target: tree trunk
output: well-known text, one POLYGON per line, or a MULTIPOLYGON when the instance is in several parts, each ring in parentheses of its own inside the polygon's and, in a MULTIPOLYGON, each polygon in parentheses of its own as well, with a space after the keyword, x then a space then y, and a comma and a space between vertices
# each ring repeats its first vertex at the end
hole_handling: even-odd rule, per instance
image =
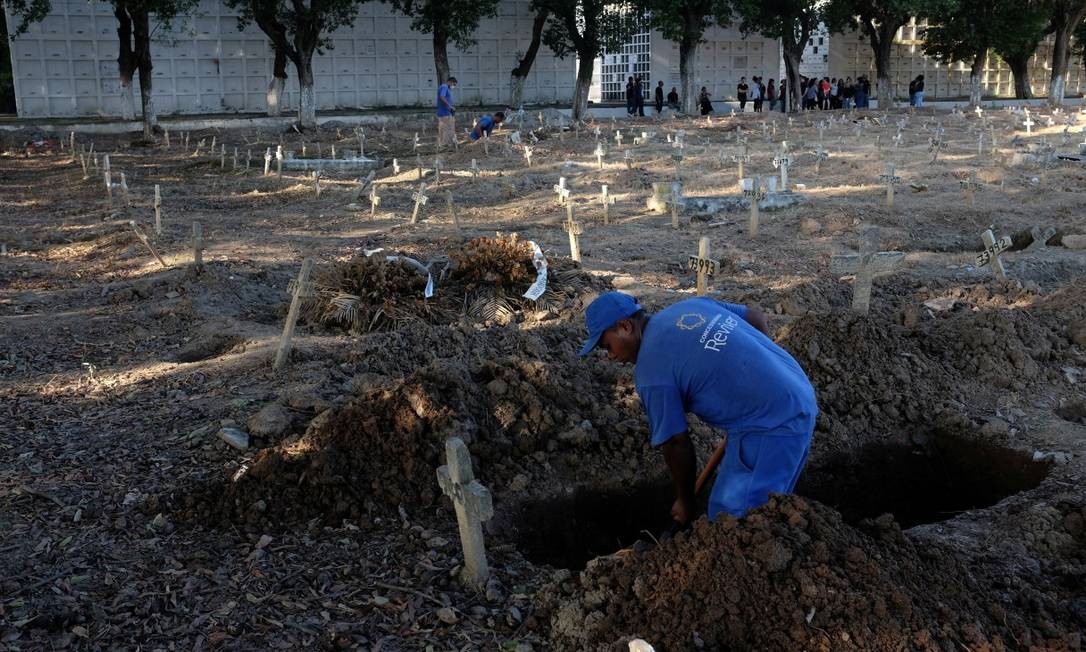
POLYGON ((1051 61, 1051 75, 1048 93, 1048 103, 1053 106, 1060 106, 1064 103, 1065 85, 1068 68, 1071 30, 1065 22, 1056 26, 1051 61))
POLYGON ((299 52, 299 60, 296 64, 300 93, 298 116, 298 124, 301 129, 316 129, 316 104, 312 64, 313 50, 299 52))
POLYGON ((281 112, 281 102, 287 76, 286 66, 287 60, 285 52, 280 48, 273 45, 274 49, 274 60, 273 77, 268 87, 266 96, 267 108, 267 114, 270 116, 279 116, 281 112))
POLYGON ((686 115, 698 115, 698 93, 695 88, 696 82, 693 72, 698 43, 698 39, 687 28, 684 32, 679 44, 680 62, 681 104, 686 115))
POLYGON ((152 89, 153 84, 152 73, 153 67, 150 46, 149 12, 143 10, 136 13, 133 17, 133 21, 135 44, 135 58, 139 74, 144 138, 149 139, 153 138, 155 132, 160 130, 158 126, 157 114, 153 100, 152 89))
POLYGON ((1033 97, 1031 80, 1030 77, 1029 56, 1025 55, 1018 55, 1013 57, 1004 57, 1004 60, 1012 72, 1014 80, 1015 94, 1016 99, 1030 99, 1033 97))
POLYGON ((445 83, 450 76, 447 49, 447 42, 448 38, 444 29, 434 26, 432 37, 435 67, 438 85, 445 83))
POLYGON ((132 22, 127 12, 125 3, 119 0, 114 7, 114 14, 118 21, 117 30, 119 44, 118 65, 118 71, 121 88, 121 117, 125 120, 131 120, 135 119, 134 104, 134 99, 132 83, 136 68, 136 59, 132 47, 132 22))
POLYGON ((980 106, 982 99, 981 76, 987 55, 987 50, 983 50, 976 53, 971 68, 970 80, 969 103, 971 107, 980 106))
POLYGON ((511 73, 510 80, 510 95, 509 106, 515 108, 521 108, 523 99, 523 90, 526 79, 533 65, 541 43, 541 36, 549 15, 549 10, 542 8, 538 8, 533 23, 531 40, 527 50, 511 73))
POLYGON ((891 67, 890 63, 893 39, 893 33, 888 37, 882 35, 873 46, 875 57, 877 86, 876 91, 879 109, 884 110, 892 109, 894 105, 894 93, 891 75, 891 67))
POLYGON ((800 64, 802 56, 802 46, 798 50, 791 48, 783 48, 787 78, 789 87, 787 91, 786 100, 789 104, 788 110, 795 113, 801 109, 802 93, 799 89, 801 85, 800 64))
POLYGON ((581 52, 578 57, 578 68, 571 110, 573 121, 582 121, 587 114, 588 98, 594 69, 595 53, 587 53, 581 52))

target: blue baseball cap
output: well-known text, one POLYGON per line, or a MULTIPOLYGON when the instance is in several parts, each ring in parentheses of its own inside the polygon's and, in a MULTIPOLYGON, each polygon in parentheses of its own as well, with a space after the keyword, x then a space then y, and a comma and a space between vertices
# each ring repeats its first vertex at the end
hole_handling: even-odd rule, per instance
POLYGON ((619 321, 633 315, 642 309, 637 300, 629 295, 615 291, 602 294, 598 297, 588 306, 585 316, 588 337, 580 353, 581 358, 587 356, 598 344, 600 338, 605 332, 619 321))

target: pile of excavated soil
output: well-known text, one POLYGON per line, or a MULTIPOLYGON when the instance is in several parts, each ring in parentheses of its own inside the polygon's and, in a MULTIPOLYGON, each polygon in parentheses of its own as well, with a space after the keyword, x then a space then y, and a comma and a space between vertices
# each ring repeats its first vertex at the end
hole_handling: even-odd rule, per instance
POLYGON ((890 517, 863 522, 859 530, 844 523, 833 509, 792 496, 779 496, 741 520, 723 516, 715 525, 701 518, 691 530, 643 554, 629 552, 596 561, 576 579, 563 572, 542 595, 540 614, 558 648, 619 651, 630 638, 641 637, 661 650, 722 649, 1000 650, 1017 648, 1078 649, 1076 625, 1045 622, 1008 602, 1015 598, 1009 593, 982 590, 967 568, 947 550, 931 544, 920 547, 904 536, 890 517))

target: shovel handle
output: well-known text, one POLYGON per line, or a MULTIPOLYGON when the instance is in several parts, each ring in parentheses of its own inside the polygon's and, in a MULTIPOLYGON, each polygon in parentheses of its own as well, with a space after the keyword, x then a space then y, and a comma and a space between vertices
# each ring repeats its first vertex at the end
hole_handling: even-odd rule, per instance
POLYGON ((695 488, 695 496, 699 495, 702 491, 710 478, 719 466, 725 454, 727 442, 726 436, 718 445, 697 478, 695 488))

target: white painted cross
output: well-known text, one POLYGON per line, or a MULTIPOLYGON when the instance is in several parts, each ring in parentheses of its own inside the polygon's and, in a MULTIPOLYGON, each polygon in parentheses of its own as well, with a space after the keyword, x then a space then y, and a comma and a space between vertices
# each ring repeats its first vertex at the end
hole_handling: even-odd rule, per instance
POLYGON ((677 181, 671 183, 671 191, 668 203, 671 208, 672 226, 675 230, 679 228, 679 212, 684 206, 684 201, 682 195, 682 184, 677 181))
POLYGON ((1032 253, 1045 250, 1047 241, 1055 235, 1057 229, 1050 227, 1043 231, 1038 226, 1031 227, 1032 242, 1025 248, 1025 251, 1032 253))
POLYGON ((879 178, 882 182, 886 184, 886 199, 887 207, 892 209, 894 205, 894 186, 899 185, 902 181, 900 176, 895 175, 895 167, 893 163, 887 163, 885 171, 879 178))
POLYGON ((392 162, 393 172, 394 175, 400 175, 401 168, 397 158, 394 158, 392 162))
POLYGON ((593 131, 597 144, 600 140, 601 136, 601 130, 599 126, 596 126, 593 131))
POLYGON ((719 262, 710 258, 710 240, 707 236, 699 239, 699 250, 697 256, 689 255, 687 268, 697 273, 697 280, 696 291, 698 296, 705 296, 707 293, 707 279, 715 274, 719 266, 719 262))
POLYGON ((565 177, 560 177, 558 184, 553 187, 553 191, 557 194, 559 203, 561 206, 569 201, 570 191, 566 185, 566 181, 565 177))
POLYGON ((282 166, 284 158, 283 146, 281 144, 277 146, 276 155, 277 173, 278 181, 282 179, 282 166))
POLYGON ((435 157, 433 166, 434 170, 434 182, 436 183, 440 182, 440 179, 443 166, 443 160, 439 157, 435 157))
POLYGON ((597 145, 593 153, 597 160, 597 164, 599 169, 603 170, 603 160, 605 153, 602 142, 597 142, 597 145))
POLYGON ((204 243, 202 225, 198 222, 193 222, 192 231, 191 245, 193 249, 193 266, 195 273, 199 274, 202 270, 203 260, 204 243))
POLYGON ((113 196, 112 186, 111 169, 109 155, 105 154, 103 158, 103 165, 102 167, 105 185, 110 202, 112 202, 113 196))
POLYGON ((419 189, 411 195, 411 198, 414 202, 414 206, 410 224, 416 224, 419 216, 421 206, 426 204, 428 199, 427 195, 425 194, 426 188, 425 182, 420 183, 419 189))
POLYGON ((377 192, 377 187, 375 183, 371 188, 370 192, 368 196, 371 204, 371 217, 375 217, 377 208, 380 204, 381 200, 377 192))
POLYGON ((675 178, 681 181, 682 162, 684 157, 683 154, 683 148, 680 147, 673 150, 672 154, 672 158, 675 164, 675 178))
POLYGON ((1030 117, 1029 112, 1027 107, 1024 111, 1025 119, 1022 124, 1025 126, 1027 135, 1031 134, 1032 127, 1036 124, 1030 117))
POLYGON ((464 564, 461 574, 462 581, 476 589, 484 587, 489 576, 482 525, 494 515, 491 493, 475 479, 467 446, 460 438, 452 437, 446 440, 446 465, 437 468, 438 483, 443 493, 451 498, 455 509, 464 557, 464 564))
POLYGON ((270 173, 270 167, 272 158, 271 149, 269 146, 266 150, 264 158, 264 176, 268 176, 270 173))
POLYGON ((759 202, 767 196, 766 190, 763 186, 761 177, 756 176, 751 179, 742 179, 743 193, 749 198, 750 204, 750 213, 748 233, 752 238, 757 236, 759 230, 760 212, 759 202))
POLYGON ((633 164, 633 159, 632 155, 631 150, 627 149, 624 152, 624 161, 626 165, 627 169, 631 169, 633 164))
POLYGON ((121 190, 122 194, 122 198, 126 206, 130 206, 130 200, 129 189, 126 180, 126 176, 124 172, 120 172, 120 182, 119 186, 121 190))
POLYGON ((153 206, 154 210, 156 235, 162 235, 161 212, 161 200, 160 185, 155 183, 154 188, 154 197, 153 206))
POLYGON ((287 288, 292 294, 292 299, 284 327, 277 350, 273 368, 277 371, 281 370, 288 362, 292 344, 292 338, 296 323, 304 300, 314 295, 314 285, 310 280, 314 262, 312 258, 304 258, 298 278, 287 288))
POLYGON ((616 141, 616 146, 620 148, 622 147, 622 143, 623 137, 621 129, 617 129, 615 133, 614 137, 616 141))
POLYGON ((773 162, 774 167, 779 168, 781 172, 781 186, 782 192, 789 192, 788 172, 788 168, 791 163, 791 158, 787 152, 787 141, 782 141, 779 153, 774 157, 773 162))
POLYGON ((752 159, 749 154, 747 145, 745 144, 740 145, 739 152, 731 157, 732 161, 736 162, 738 167, 737 170, 738 175, 737 179, 744 179, 744 164, 752 159))
POLYGON ((985 249, 975 257, 975 263, 976 267, 981 267, 985 265, 990 265, 993 272, 999 279, 1006 279, 1006 271, 1000 256, 1005 251, 1012 245, 1012 238, 1009 236, 1004 236, 997 241, 992 230, 987 228, 981 235, 985 249))
POLYGON ((476 159, 471 159, 471 175, 473 179, 478 180, 480 171, 476 159))
POLYGON ((533 147, 526 145, 524 147, 524 156, 526 160, 526 165, 530 168, 532 164, 533 147))
POLYGON ((319 199, 321 192, 321 184, 320 186, 321 172, 318 170, 314 170, 312 173, 313 185, 314 183, 315 198, 319 199))
POLYGON ((608 184, 602 184, 601 197, 601 202, 603 206, 604 225, 609 225, 609 209, 610 205, 614 204, 616 200, 614 196, 609 194, 608 188, 608 184))
POLYGON ((879 240, 879 228, 874 225, 864 225, 861 232, 860 253, 840 255, 831 257, 830 271, 839 275, 855 275, 852 309, 862 314, 868 314, 873 278, 877 275, 893 272, 903 265, 905 253, 901 252, 878 252, 879 240))

